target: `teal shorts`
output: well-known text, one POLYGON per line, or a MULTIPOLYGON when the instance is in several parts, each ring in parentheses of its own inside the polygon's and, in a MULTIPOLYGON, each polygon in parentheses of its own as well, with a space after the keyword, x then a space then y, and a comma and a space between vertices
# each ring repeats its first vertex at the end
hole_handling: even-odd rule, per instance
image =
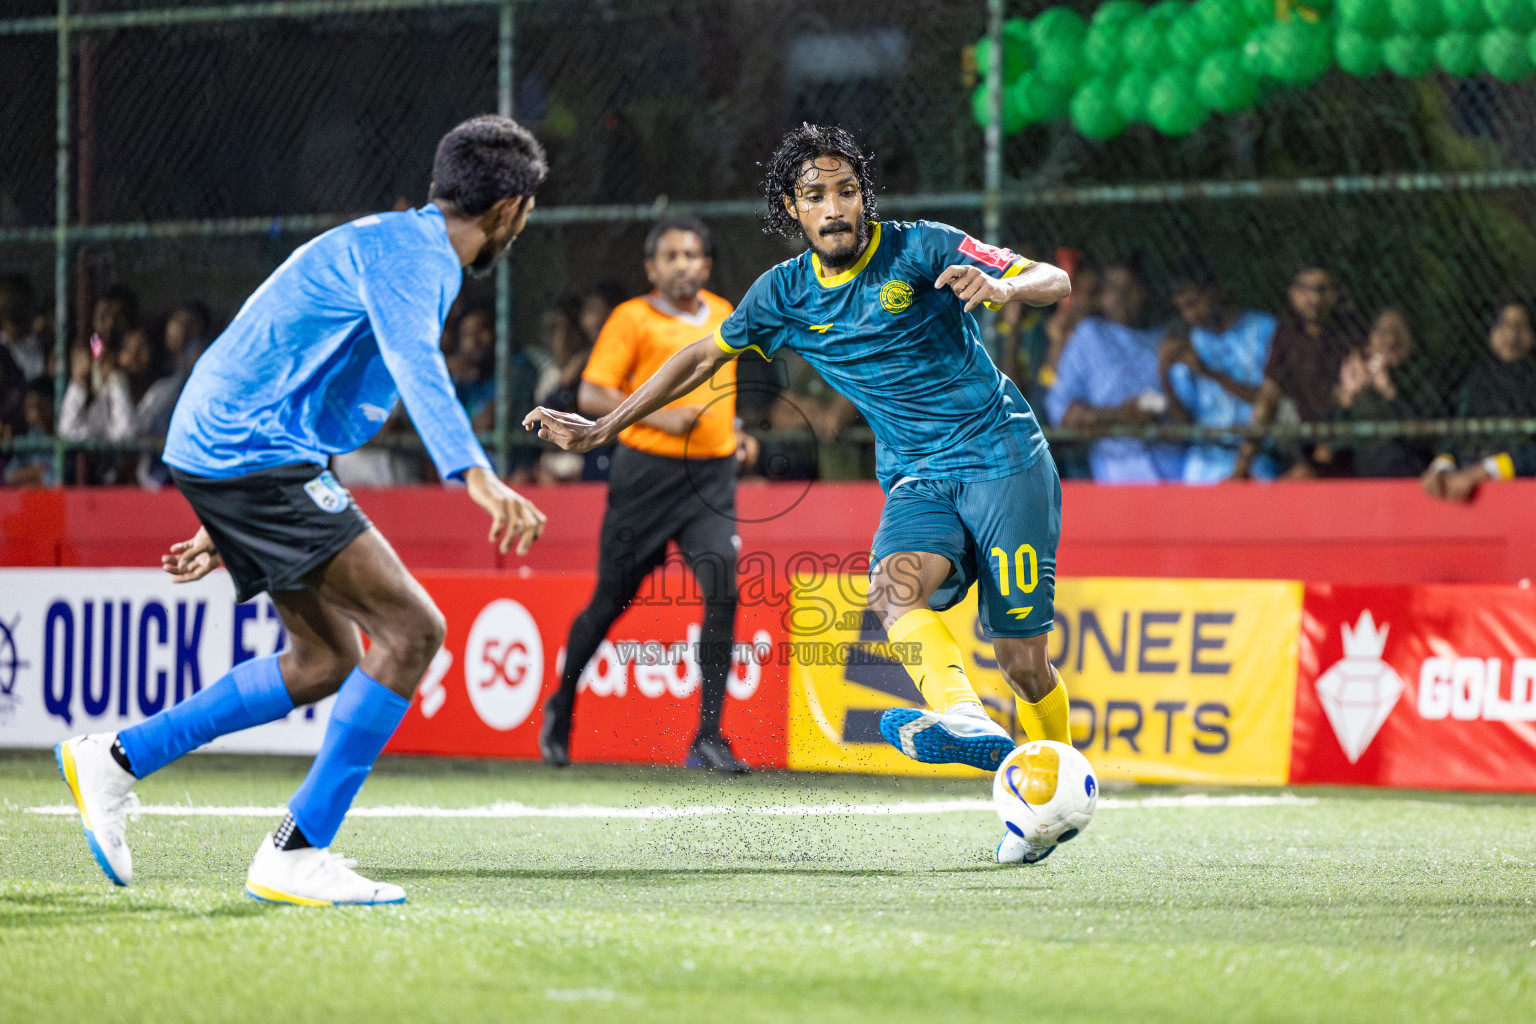
POLYGON ((1047 451, 1030 466, 1008 477, 983 482, 902 478, 889 493, 873 543, 872 558, 875 564, 896 552, 929 552, 947 557, 953 572, 930 598, 929 606, 939 612, 963 600, 973 583, 979 583, 979 618, 988 637, 1033 637, 1053 628, 1056 556, 1061 526, 1061 487, 1054 462, 1047 451))

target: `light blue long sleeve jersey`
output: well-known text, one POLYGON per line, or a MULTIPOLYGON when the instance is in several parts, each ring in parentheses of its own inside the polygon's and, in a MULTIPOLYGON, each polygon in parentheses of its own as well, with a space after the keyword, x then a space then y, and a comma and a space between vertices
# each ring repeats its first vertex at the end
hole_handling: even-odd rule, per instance
POLYGON ((229 326, 198 361, 173 413, 163 458, 168 465, 192 475, 223 479, 283 465, 310 462, 324 465, 330 455, 355 450, 377 433, 400 398, 443 479, 489 463, 456 396, 439 344, 444 321, 462 283, 462 270, 440 209, 430 203, 416 210, 367 216, 324 233, 296 250, 249 298, 229 326))

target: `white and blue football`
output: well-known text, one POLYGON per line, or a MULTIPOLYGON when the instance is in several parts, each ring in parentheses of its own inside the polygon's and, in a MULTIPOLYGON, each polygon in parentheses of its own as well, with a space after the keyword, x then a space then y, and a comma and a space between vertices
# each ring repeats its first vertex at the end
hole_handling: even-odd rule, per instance
POLYGON ((994 777, 993 798, 996 811, 1009 832, 1036 846, 1048 847, 1071 840, 1088 826, 1096 808, 1098 792, 1097 778, 1088 760, 1071 745, 1053 741, 1030 741, 1016 748, 999 766, 994 777))

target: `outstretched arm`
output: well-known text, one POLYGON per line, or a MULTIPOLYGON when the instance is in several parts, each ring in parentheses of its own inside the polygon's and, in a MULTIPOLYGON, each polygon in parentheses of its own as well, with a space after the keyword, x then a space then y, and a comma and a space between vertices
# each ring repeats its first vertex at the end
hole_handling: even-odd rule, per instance
POLYGON ((1065 271, 1048 263, 1033 262, 1012 277, 994 277, 969 264, 955 264, 947 267, 935 281, 935 289, 951 288, 965 304, 965 311, 970 312, 983 303, 998 306, 1017 300, 1033 306, 1052 305, 1071 294, 1070 281, 1065 271))
POLYGON ((539 438, 552 441, 567 451, 585 452, 611 442, 622 430, 691 392, 713 376, 714 372, 736 355, 721 348, 713 334, 680 350, 623 402, 595 422, 577 414, 551 410, 543 407, 536 408, 524 418, 524 428, 537 431, 539 438))

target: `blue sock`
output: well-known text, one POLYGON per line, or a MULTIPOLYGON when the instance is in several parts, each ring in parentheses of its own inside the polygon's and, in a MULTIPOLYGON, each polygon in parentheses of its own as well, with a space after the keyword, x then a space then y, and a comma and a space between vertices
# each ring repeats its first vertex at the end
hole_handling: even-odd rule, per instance
POLYGON ((303 783, 288 804, 288 810, 306 839, 315 847, 328 847, 379 754, 400 723, 411 703, 355 667, 341 688, 329 720, 322 744, 303 783))
POLYGON ((187 699, 118 734, 118 740, 135 776, 142 778, 217 737, 282 718, 295 707, 278 668, 278 654, 242 662, 213 684, 187 699))

